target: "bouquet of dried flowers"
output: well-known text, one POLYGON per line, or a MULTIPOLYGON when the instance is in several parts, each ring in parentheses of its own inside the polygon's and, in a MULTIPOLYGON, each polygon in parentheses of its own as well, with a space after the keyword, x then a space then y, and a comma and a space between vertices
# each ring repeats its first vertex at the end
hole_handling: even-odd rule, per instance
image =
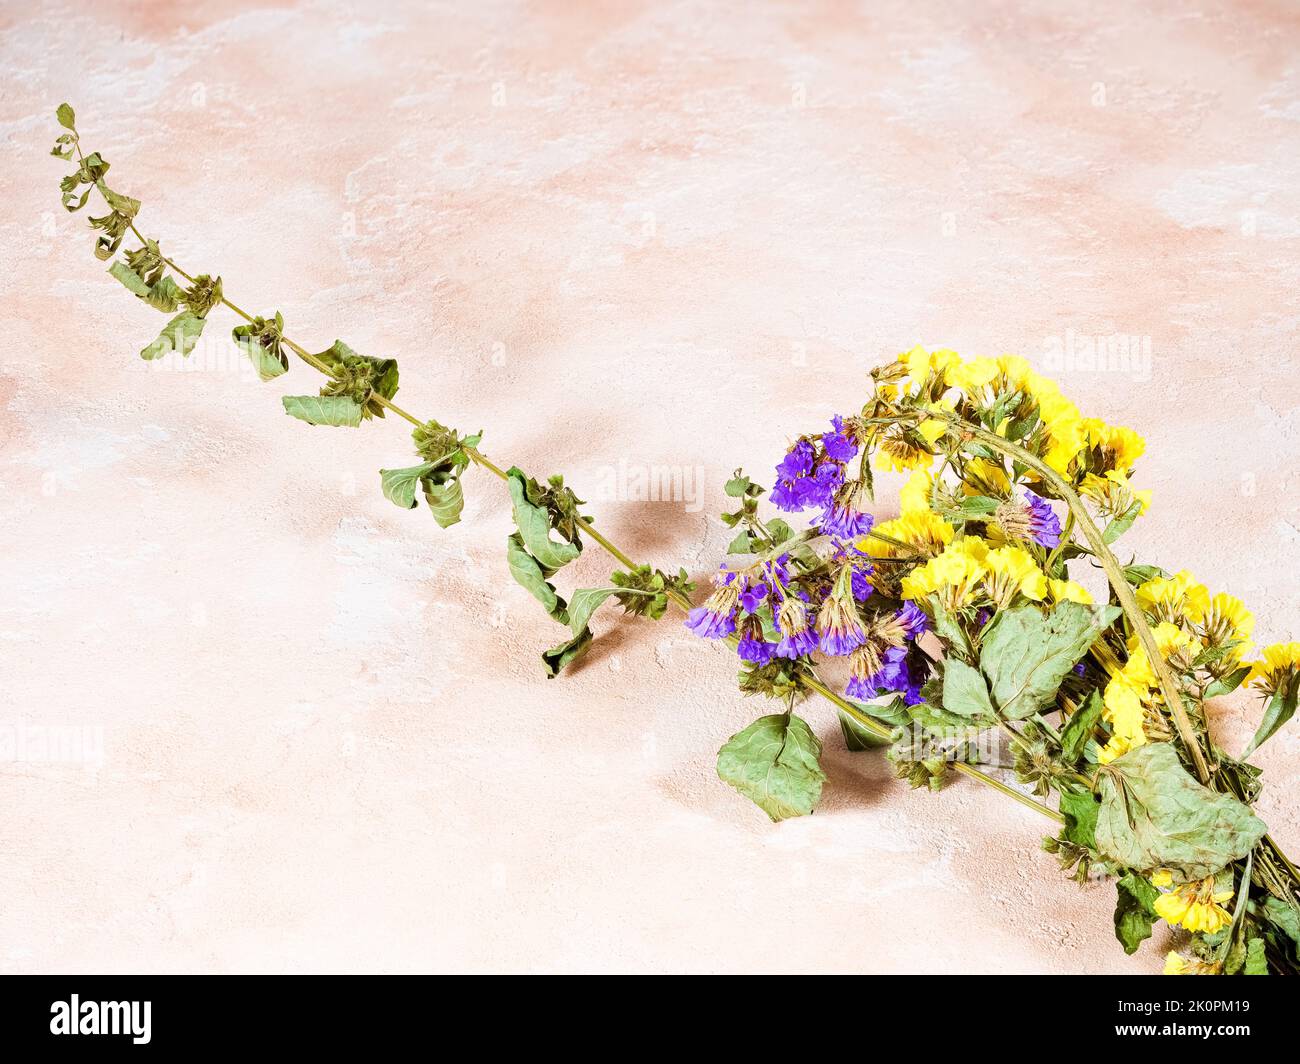
POLYGON ((97 190, 109 213, 91 219, 99 259, 114 259, 128 234, 138 243, 110 265, 110 273, 139 298, 172 317, 140 356, 188 355, 219 305, 242 319, 232 337, 264 381, 285 375, 292 354, 326 377, 318 394, 282 397, 286 414, 312 425, 353 427, 391 413, 411 423, 415 464, 379 471, 381 491, 397 506, 414 509, 420 495, 442 528, 460 521, 465 471, 477 466, 506 482, 515 526, 504 547, 509 571, 566 632, 541 658, 552 678, 589 650, 593 614, 607 603, 656 621, 676 606, 694 633, 735 647, 741 691, 775 700, 778 706, 721 746, 718 775, 775 820, 813 813, 823 787, 819 739, 794 708, 814 696, 835 705, 846 744, 857 751, 879 746, 911 786, 939 789, 951 772, 972 778, 1045 815, 1057 830, 1042 843, 1076 879, 1110 876, 1116 885, 1115 933, 1126 952, 1134 952, 1160 919, 1186 930, 1185 943, 1165 960, 1169 974, 1300 974, 1300 875, 1250 808, 1262 784, 1248 757, 1294 715, 1300 690, 1300 643, 1278 644, 1252 657, 1253 619, 1240 600, 1157 565, 1118 561, 1111 547, 1149 507, 1150 495, 1130 480, 1145 445, 1136 433, 1083 416, 1055 385, 1017 356, 963 360, 951 351, 915 348, 871 372, 871 389, 861 407, 794 441, 779 464, 768 500, 778 512, 805 517, 803 529, 759 511, 764 489, 739 470, 725 487, 737 508, 721 517, 737 534, 703 604, 695 605, 689 577, 636 562, 598 531, 560 475, 543 480, 492 463, 479 449, 481 437, 417 418, 394 403, 400 377, 395 360, 360 355, 341 341, 316 354, 287 338, 282 315, 252 316, 227 299, 220 277, 185 272, 135 225, 141 203, 107 185, 108 162, 82 150, 72 107, 60 105, 54 155, 77 163, 61 185, 65 209, 79 211, 97 190), (1264 699, 1263 718, 1250 745, 1234 757, 1213 742, 1204 704, 1245 684, 1264 699), (591 542, 619 562, 607 585, 561 595, 552 578, 591 542), (875 522, 873 468, 908 473, 896 519, 875 522), (1103 571, 1107 585, 1095 595, 1075 579, 1087 566, 1103 571))

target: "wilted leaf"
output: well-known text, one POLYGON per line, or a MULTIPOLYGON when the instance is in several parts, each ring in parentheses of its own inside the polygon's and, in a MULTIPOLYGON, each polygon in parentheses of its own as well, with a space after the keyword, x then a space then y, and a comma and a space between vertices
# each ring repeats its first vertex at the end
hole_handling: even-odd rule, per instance
POLYGON ((509 536, 507 540, 507 559, 512 576, 542 604, 552 618, 562 624, 568 624, 568 615, 565 602, 556 594, 555 589, 546 579, 548 574, 540 566, 535 558, 526 550, 522 541, 517 533, 509 536))
POLYGON ((547 678, 555 678, 562 670, 582 657, 590 647, 593 637, 589 629, 584 628, 578 635, 542 653, 542 658, 547 678))
POLYGON ((757 804, 774 821, 811 814, 818 800, 826 777, 818 764, 822 745, 805 721, 791 713, 763 717, 732 737, 719 751, 717 769, 721 779, 757 804))
POLYGON ((138 297, 147 298, 151 287, 123 262, 117 261, 110 266, 108 272, 138 297))
POLYGON ((1153 925, 1158 918, 1154 908, 1155 899, 1159 896, 1159 891, 1144 877, 1130 872, 1117 881, 1117 903, 1114 915, 1115 934, 1127 954, 1131 955, 1137 950, 1142 942, 1151 937, 1153 925))
POLYGON ((1095 688, 1067 722, 1061 733, 1061 744, 1062 754, 1066 761, 1072 764, 1077 762, 1084 752, 1088 741, 1093 735, 1095 727, 1101 715, 1103 702, 1099 692, 1095 688))
POLYGON ((417 466, 397 469, 381 469, 381 486, 385 497, 395 504, 405 509, 412 509, 416 507, 416 492, 420 479, 429 473, 433 468, 432 463, 423 463, 417 466))
POLYGON ((463 510, 464 502, 463 490, 458 474, 440 482, 437 473, 424 478, 422 482, 426 501, 435 520, 441 528, 447 528, 459 521, 463 510))
POLYGON ((1257 732, 1242 754, 1242 759, 1247 758, 1294 716, 1297 706, 1297 699, 1300 694, 1300 684, 1293 680, 1274 692, 1270 699, 1257 732))
POLYGON ((1088 606, 1068 601, 1057 604, 1045 617, 1037 606, 1026 605, 1003 612, 994 623, 984 640, 980 656, 981 670, 988 679, 994 706, 1008 719, 1023 719, 1052 705, 1061 682, 1097 638, 1122 611, 1114 606, 1088 606))
POLYGON ((552 571, 559 569, 578 556, 582 548, 575 542, 558 542, 551 538, 551 522, 548 510, 529 501, 526 492, 527 476, 515 467, 508 471, 508 484, 513 504, 514 521, 525 546, 542 566, 552 571))
POLYGON ((64 102, 59 105, 56 111, 56 117, 60 125, 67 129, 71 130, 75 130, 75 114, 74 110, 68 103, 64 102))
POLYGON ((362 408, 347 396, 285 396, 281 399, 287 414, 311 424, 329 426, 356 427, 360 425, 362 417, 362 408))
POLYGON ((1101 805, 1096 830, 1097 850, 1115 863, 1147 874, 1161 867, 1175 870, 1190 880, 1212 876, 1232 861, 1245 857, 1268 829, 1247 806, 1229 795, 1213 792, 1196 781, 1183 768, 1171 743, 1152 743, 1136 748, 1101 768, 1099 775, 1101 805))
POLYGON ((141 351, 141 358, 148 360, 153 360, 164 356, 174 350, 187 356, 199 340, 206 321, 185 310, 173 318, 164 327, 158 337, 141 351))
POLYGON ((992 720, 995 716, 985 679, 978 670, 957 658, 950 658, 945 661, 943 688, 943 708, 949 712, 968 717, 992 720))

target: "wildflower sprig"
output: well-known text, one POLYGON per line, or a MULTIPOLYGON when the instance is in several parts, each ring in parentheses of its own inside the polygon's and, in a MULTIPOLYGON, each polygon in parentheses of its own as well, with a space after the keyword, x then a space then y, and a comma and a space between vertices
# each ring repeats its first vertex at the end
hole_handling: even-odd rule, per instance
POLYGON ((1253 620, 1237 598, 1210 593, 1187 574, 1133 561, 1122 566, 1109 549, 1149 508, 1151 497, 1130 480, 1145 445, 1135 433, 1082 416, 1054 385, 1015 357, 964 361, 952 352, 916 348, 874 371, 866 403, 789 445, 770 492, 738 470, 725 487, 736 508, 721 517, 737 533, 701 604, 684 569, 674 574, 632 559, 597 528, 561 475, 542 480, 490 461, 479 449, 483 433, 465 434, 399 408, 397 361, 359 354, 341 340, 315 354, 287 336, 282 314, 251 315, 229 300, 220 276, 187 273, 136 227, 142 204, 105 183, 110 165, 97 153, 84 154, 72 109, 64 103, 53 155, 76 164, 59 188, 65 208, 78 212, 96 191, 108 212, 91 219, 96 253, 128 291, 172 319, 140 354, 147 359, 190 354, 214 310, 224 307, 241 319, 232 337, 265 382, 290 372, 290 353, 326 378, 318 393, 283 396, 285 413, 311 425, 352 428, 390 413, 410 424, 415 463, 379 471, 380 487, 394 505, 416 510, 421 495, 438 525, 448 528, 464 515, 463 476, 474 466, 505 482, 515 525, 503 552, 512 576, 567 633, 541 657, 551 677, 581 658, 594 641, 590 621, 606 602, 653 621, 679 608, 692 632, 735 648, 742 692, 780 703, 721 747, 718 774, 776 820, 813 813, 825 782, 819 738, 794 708, 814 695, 833 703, 850 750, 885 747, 899 777, 935 790, 954 772, 997 790, 1055 822, 1059 832, 1044 844, 1076 878, 1114 876, 1116 937, 1132 953, 1160 919, 1191 934, 1165 970, 1190 974, 1300 971, 1300 876, 1248 806, 1260 792, 1259 770, 1244 760, 1293 716, 1300 687, 1300 644, 1281 644, 1251 659, 1253 620), (1234 758, 1211 741, 1203 702, 1245 685, 1268 700, 1250 747, 1234 758), (592 543, 619 563, 607 585, 560 593, 554 579, 592 543), (873 468, 910 474, 895 518, 876 521, 873 468), (1069 571, 1078 558, 1100 567, 1109 579, 1108 602, 1096 603, 1069 571), (1009 760, 990 750, 989 735, 1011 746, 1009 760), (790 525, 796 513, 812 518, 802 530, 790 525), (764 515, 765 497, 783 516, 764 515))

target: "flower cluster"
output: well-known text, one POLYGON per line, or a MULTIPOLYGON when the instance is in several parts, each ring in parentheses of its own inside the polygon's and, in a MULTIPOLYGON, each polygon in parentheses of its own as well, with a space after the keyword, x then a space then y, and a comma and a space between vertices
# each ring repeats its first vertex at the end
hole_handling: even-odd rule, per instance
MULTIPOLYGON (((1252 886, 1242 862, 1291 887, 1290 911, 1300 916, 1300 889, 1288 864, 1262 844, 1263 825, 1249 810, 1260 774, 1243 760, 1294 713, 1300 689, 1300 643, 1275 645, 1250 662, 1254 620, 1239 599, 1207 589, 1186 572, 1117 562, 1108 549, 1150 507, 1151 495, 1130 481, 1146 446, 1136 432, 1083 416, 1055 385, 1014 355, 964 361, 952 351, 916 348, 872 373, 875 389, 858 414, 832 417, 830 431, 798 437, 778 464, 771 502, 784 513, 809 513, 809 528, 797 533, 778 518, 764 525, 756 504, 728 519, 748 526, 732 551, 748 556, 723 565, 708 602, 692 611, 687 627, 708 638, 732 638, 743 665, 741 688, 792 699, 825 671, 842 679, 841 711, 894 736, 890 757, 912 782, 939 786, 947 759, 981 755, 967 733, 994 732, 1013 745, 1016 779, 1039 795, 1057 794, 1066 829, 1048 846, 1081 880, 1102 871, 1127 876, 1126 896, 1141 901, 1137 918, 1116 919, 1117 933, 1130 952, 1160 919, 1195 935, 1192 954, 1171 953, 1168 970, 1191 974, 1256 969, 1293 917, 1250 909, 1234 953, 1222 945, 1231 900, 1252 886), (1239 761, 1212 746, 1198 705, 1248 681, 1271 702, 1258 735, 1239 761), (905 474, 894 515, 875 520, 872 470, 905 474), (1103 570, 1113 590, 1101 597, 1075 580, 1090 568, 1103 570), (751 682, 779 660, 799 665, 778 685, 751 682), (1113 802, 1123 812, 1099 822, 1099 813, 1113 802)), ((762 491, 744 479, 748 498, 762 491)))

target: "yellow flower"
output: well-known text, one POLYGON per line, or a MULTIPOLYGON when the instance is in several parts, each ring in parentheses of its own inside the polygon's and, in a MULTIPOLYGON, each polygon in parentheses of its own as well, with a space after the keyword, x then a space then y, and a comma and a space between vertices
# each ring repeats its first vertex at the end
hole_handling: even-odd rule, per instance
POLYGON ((900 516, 931 511, 930 503, 934 482, 933 474, 925 470, 918 470, 911 475, 899 493, 900 507, 900 516))
POLYGON ((948 372, 960 365, 961 361, 956 352, 948 349, 938 349, 929 353, 919 344, 912 349, 899 357, 899 361, 906 365, 909 377, 918 384, 923 383, 933 374, 947 383, 948 372))
POLYGON ((1222 967, 1218 962, 1209 962, 1194 958, 1188 958, 1174 951, 1167 953, 1163 974, 1168 975, 1207 976, 1220 974, 1222 967))
POLYGON ((1211 877, 1179 886, 1157 898, 1153 906, 1157 914, 1172 925, 1179 925, 1191 931, 1212 934, 1220 930, 1231 922, 1231 915, 1218 903, 1232 899, 1233 890, 1215 891, 1215 879, 1211 877))
POLYGON ((1241 655, 1249 651, 1249 637, 1253 634, 1255 621, 1253 616, 1241 600, 1222 592, 1211 597, 1208 611, 1203 622, 1203 628, 1207 640, 1211 645, 1218 646, 1231 641, 1241 641, 1241 645, 1234 650, 1235 655, 1241 655))
POLYGON ((1076 406, 1064 397, 1055 383, 1032 370, 1025 378, 1024 387, 1038 405, 1040 418, 1048 432, 1048 446, 1042 458, 1054 471, 1068 476, 1071 462, 1087 442, 1084 422, 1076 406))
POLYGON ((1086 588, 1073 581, 1067 580, 1049 579, 1048 584, 1052 603, 1070 601, 1090 606, 1094 602, 1093 598, 1086 588))
POLYGON ((1170 870, 1166 869, 1159 869, 1150 875, 1149 879, 1152 885, 1158 888, 1167 888, 1172 886, 1172 874, 1170 870))
POLYGON ((1093 473, 1086 474, 1080 485, 1080 494, 1096 504, 1102 515, 1108 518, 1122 517, 1137 502, 1141 504, 1140 514, 1145 514, 1150 506, 1152 495, 1151 489, 1134 489, 1125 474, 1112 470, 1100 476, 1093 473))
POLYGON ((968 536, 951 543, 936 557, 912 570, 901 582, 901 594, 904 599, 918 599, 936 592, 948 608, 954 609, 964 604, 974 588, 987 571, 986 560, 989 552, 986 544, 977 537, 968 536))
POLYGON ((973 458, 966 463, 963 479, 964 488, 968 494, 1007 495, 1011 493, 1011 481, 1002 465, 983 458, 973 458))
POLYGON ((1031 555, 1021 548, 1012 546, 1004 546, 988 552, 984 562, 988 572, 986 584, 991 599, 998 605, 1004 607, 1009 604, 1017 593, 1036 601, 1042 601, 1046 596, 1048 587, 1046 578, 1031 555))
POLYGON ((1127 428, 1108 425, 1097 419, 1085 419, 1083 423, 1088 447, 1097 451, 1101 463, 1094 472, 1118 471, 1124 474, 1134 466, 1145 450, 1145 442, 1141 436, 1127 428))
POLYGON ((1200 622, 1210 607, 1210 598, 1207 588, 1197 583, 1185 569, 1168 578, 1154 578, 1137 587, 1136 596, 1139 604, 1144 611, 1158 620, 1179 623, 1185 621, 1200 622))
POLYGON ((1019 388, 1023 388, 1030 375, 1034 372, 1031 366, 1023 357, 1014 355, 1002 355, 996 359, 999 369, 1009 385, 1019 388))
POLYGON ((912 555, 913 551, 903 550, 879 537, 886 536, 903 543, 927 556, 937 556, 954 537, 954 529, 930 510, 906 512, 898 518, 876 525, 873 531, 878 535, 860 537, 855 544, 858 549, 873 557, 882 558, 906 557, 912 555))
POLYGON ((1145 745, 1147 741, 1143 726, 1145 712, 1141 694, 1124 676, 1113 676, 1104 690, 1102 716, 1111 726, 1112 736, 1099 755, 1100 763, 1106 764, 1134 748, 1145 745))
POLYGON ((969 394, 993 382, 1002 373, 997 361, 983 357, 970 360, 955 367, 948 373, 948 383, 969 394))
POLYGON ((916 431, 929 445, 933 446, 935 442, 943 436, 947 429, 947 421, 935 418, 923 420, 918 426, 916 431))
POLYGON ((1262 660, 1255 662, 1249 677, 1254 686, 1270 694, 1285 686, 1300 668, 1300 641, 1281 644, 1275 644, 1264 648, 1262 660))

